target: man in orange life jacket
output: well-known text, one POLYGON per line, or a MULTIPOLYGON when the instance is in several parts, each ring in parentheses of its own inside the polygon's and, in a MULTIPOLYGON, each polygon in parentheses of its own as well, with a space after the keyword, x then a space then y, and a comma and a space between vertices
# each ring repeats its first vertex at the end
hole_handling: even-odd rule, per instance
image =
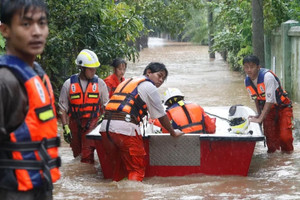
POLYGON ((174 137, 178 137, 184 133, 179 131, 174 131, 170 124, 167 116, 161 103, 160 97, 157 88, 161 86, 167 77, 168 72, 164 64, 155 62, 148 64, 144 71, 143 76, 129 79, 121 83, 116 89, 105 109, 105 114, 100 131, 103 141, 104 147, 113 164, 113 181, 119 181, 126 177, 130 180, 142 181, 145 175, 145 157, 146 153, 144 147, 140 128, 139 126, 142 119, 148 112, 152 118, 158 118, 160 122, 169 132, 174 137))
POLYGON ((29 1, 19 0, 1 0, 0 3, 1 22, 0 29, 2 35, 6 40, 6 55, 0 57, 0 199, 44 200, 48 200, 52 199, 53 182, 57 181, 60 177, 59 167, 61 162, 58 153, 58 148, 60 141, 57 132, 57 120, 55 113, 54 97, 52 87, 49 78, 39 64, 35 62, 36 56, 43 52, 48 34, 48 13, 45 2, 40 0, 33 0, 29 1))
POLYGON ((263 123, 264 132, 268 148, 268 153, 271 153, 281 149, 282 152, 291 153, 293 150, 292 119, 293 117, 292 102, 288 97, 286 92, 281 86, 279 79, 273 72, 269 70, 264 68, 260 68, 259 60, 256 56, 250 55, 252 56, 246 56, 243 60, 244 70, 247 75, 245 80, 245 84, 248 91, 251 97, 255 102, 258 114, 258 116, 249 116, 249 122, 263 123))
MULTIPOLYGON (((172 125, 173 129, 178 129, 186 133, 215 133, 216 127, 215 123, 217 119, 213 118, 210 118, 204 111, 202 107, 194 103, 184 101, 184 95, 179 89, 175 88, 168 88, 163 95, 164 95, 164 103, 167 107, 166 111, 172 125)), ((157 120, 154 120, 153 124, 162 128, 162 133, 166 133, 166 131, 160 124, 157 120)))
POLYGON ((109 98, 111 97, 115 90, 118 85, 125 80, 124 76, 127 66, 127 65, 126 61, 120 58, 115 58, 117 59, 114 59, 111 65, 114 69, 114 73, 104 79, 104 81, 106 84, 108 88, 109 94, 109 98))
POLYGON ((61 119, 64 131, 64 138, 67 143, 70 143, 74 157, 81 155, 81 162, 93 164, 94 162, 94 155, 95 145, 93 141, 86 139, 86 135, 97 126, 97 123, 104 109, 104 107, 108 101, 108 91, 104 81, 95 75, 97 69, 100 65, 97 55, 94 52, 84 48, 78 55, 75 61, 76 65, 81 69, 80 73, 72 75, 68 80, 66 80, 62 87, 59 99, 59 104, 61 119), (67 117, 69 113, 70 117, 67 117))

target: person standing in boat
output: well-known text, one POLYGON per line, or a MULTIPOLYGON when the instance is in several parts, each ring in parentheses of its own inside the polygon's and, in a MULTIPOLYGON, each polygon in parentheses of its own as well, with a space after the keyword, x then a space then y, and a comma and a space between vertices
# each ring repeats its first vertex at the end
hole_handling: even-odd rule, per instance
POLYGON ((2 35, 6 41, 6 54, 0 57, 0 200, 48 200, 53 199, 53 183, 57 181, 60 177, 60 172, 59 168, 61 164, 58 149, 60 142, 57 131, 57 121, 55 107, 55 100, 50 80, 40 65, 35 60, 38 55, 42 54, 45 46, 49 31, 48 24, 48 10, 44 1, 40 0, 0 0, 0 30, 2 35))
MULTIPOLYGON (((216 127, 216 118, 210 118, 204 111, 202 107, 194 103, 184 101, 184 95, 179 89, 175 88, 169 88, 163 93, 164 99, 164 104, 167 106, 166 111, 169 119, 174 129, 178 129, 186 133, 215 133, 216 127)), ((161 125, 157 119, 153 120, 153 124, 162 128, 162 133, 168 133, 161 125)))
POLYGON ((169 132, 171 136, 176 137, 180 136, 185 133, 178 131, 174 131, 161 103, 160 96, 157 88, 161 86, 168 76, 168 72, 164 64, 156 62, 152 62, 145 67, 143 76, 128 79, 121 83, 116 89, 105 108, 105 115, 100 130, 102 136, 104 147, 113 164, 113 181, 119 181, 126 177, 130 180, 138 181, 142 181, 145 175, 145 157, 146 153, 144 148, 142 135, 140 128, 140 123, 148 112, 152 118, 158 118, 160 122, 169 132))
POLYGON ((282 87, 280 83, 279 78, 270 70, 263 68, 259 65, 259 59, 255 56, 251 55, 247 56, 243 59, 243 67, 246 74, 245 84, 248 91, 251 97, 255 102, 258 114, 257 116, 249 116, 249 122, 263 123, 263 127, 268 149, 267 153, 272 153, 277 150, 281 150, 283 152, 290 153, 294 150, 293 146, 292 123, 293 114, 292 103, 288 97, 286 91, 282 87))
POLYGON ((70 144, 74 157, 81 155, 81 162, 93 164, 94 162, 94 155, 95 145, 92 140, 86 139, 85 135, 87 134, 96 127, 100 117, 103 113, 104 107, 108 101, 108 91, 105 82, 97 76, 95 74, 97 69, 100 65, 97 55, 92 51, 84 48, 78 55, 74 63, 80 68, 80 73, 72 75, 70 78, 66 80, 62 87, 59 99, 59 104, 60 112, 64 133, 63 133, 65 141, 70 144))
POLYGON ((114 73, 104 79, 105 84, 106 83, 109 93, 109 98, 111 97, 115 90, 118 85, 125 80, 124 75, 126 71, 127 67, 127 65, 126 61, 120 58, 115 58, 117 59, 114 59, 111 65, 114 69, 114 73))

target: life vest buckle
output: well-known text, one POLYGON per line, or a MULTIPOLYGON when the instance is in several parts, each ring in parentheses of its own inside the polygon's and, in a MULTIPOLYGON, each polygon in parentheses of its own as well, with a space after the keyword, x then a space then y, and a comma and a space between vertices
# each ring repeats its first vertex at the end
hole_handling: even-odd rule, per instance
POLYGON ((125 120, 126 122, 130 122, 131 120, 131 116, 128 114, 125 115, 125 120))

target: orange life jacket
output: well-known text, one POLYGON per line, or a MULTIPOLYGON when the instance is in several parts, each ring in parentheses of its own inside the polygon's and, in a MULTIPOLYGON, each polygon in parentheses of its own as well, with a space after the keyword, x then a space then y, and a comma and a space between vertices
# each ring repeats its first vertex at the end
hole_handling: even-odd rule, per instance
POLYGON ((121 82, 119 80, 116 75, 117 74, 113 74, 109 76, 104 79, 104 81, 106 84, 108 88, 109 92, 109 96, 110 98, 113 94, 118 85, 125 80, 124 77, 122 77, 121 82))
POLYGON ((109 101, 105 108, 105 111, 111 111, 124 112, 135 118, 137 122, 140 122, 143 117, 147 114, 147 107, 145 102, 139 96, 137 88, 139 84, 145 81, 149 81, 152 83, 150 79, 142 77, 143 78, 132 78, 122 82, 118 86, 109 101))
POLYGON ((178 128, 185 133, 201 133, 205 132, 204 127, 204 118, 203 113, 204 115, 204 111, 199 105, 192 103, 185 103, 184 101, 180 101, 167 109, 167 113, 172 121, 172 125, 174 129, 178 128))
POLYGON ((72 75, 70 78, 69 103, 70 101, 70 111, 71 117, 75 119, 88 118, 93 119, 91 118, 99 117, 101 108, 98 82, 98 78, 99 77, 95 76, 89 82, 86 89, 85 94, 82 90, 82 87, 81 87, 78 75, 72 75))
POLYGON ((262 103, 266 101, 265 92, 265 87, 264 80, 265 74, 270 71, 275 78, 279 85, 275 92, 276 92, 276 96, 277 104, 279 105, 284 104, 288 104, 291 102, 290 101, 287 96, 287 92, 282 89, 279 78, 270 70, 263 68, 261 68, 258 75, 257 82, 257 87, 256 87, 248 76, 246 77, 245 82, 246 87, 248 92, 253 100, 257 100, 258 102, 262 103))
POLYGON ((60 173, 58 168, 60 165, 60 158, 58 155, 58 148, 60 141, 57 132, 57 120, 55 114, 54 96, 50 80, 39 65, 35 62, 35 69, 39 75, 28 65, 16 57, 12 56, 2 56, 0 59, 0 66, 9 68, 23 85, 27 93, 29 107, 23 123, 14 131, 10 135, 10 141, 5 141, 0 144, 0 168, 7 171, 5 179, 6 183, 5 187, 21 191, 25 191, 45 186, 50 189, 53 188, 52 182, 54 182, 60 178, 60 173))

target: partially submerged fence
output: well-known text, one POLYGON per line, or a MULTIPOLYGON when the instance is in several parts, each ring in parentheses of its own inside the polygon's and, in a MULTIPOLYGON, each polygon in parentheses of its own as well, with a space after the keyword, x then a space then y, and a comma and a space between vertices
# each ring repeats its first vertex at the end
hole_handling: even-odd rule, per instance
POLYGON ((282 84, 286 91, 290 94, 289 96, 295 101, 300 102, 300 23, 293 20, 289 20, 289 21, 282 23, 280 27, 272 32, 271 37, 265 37, 265 67, 270 69, 276 73, 280 79, 282 84))

